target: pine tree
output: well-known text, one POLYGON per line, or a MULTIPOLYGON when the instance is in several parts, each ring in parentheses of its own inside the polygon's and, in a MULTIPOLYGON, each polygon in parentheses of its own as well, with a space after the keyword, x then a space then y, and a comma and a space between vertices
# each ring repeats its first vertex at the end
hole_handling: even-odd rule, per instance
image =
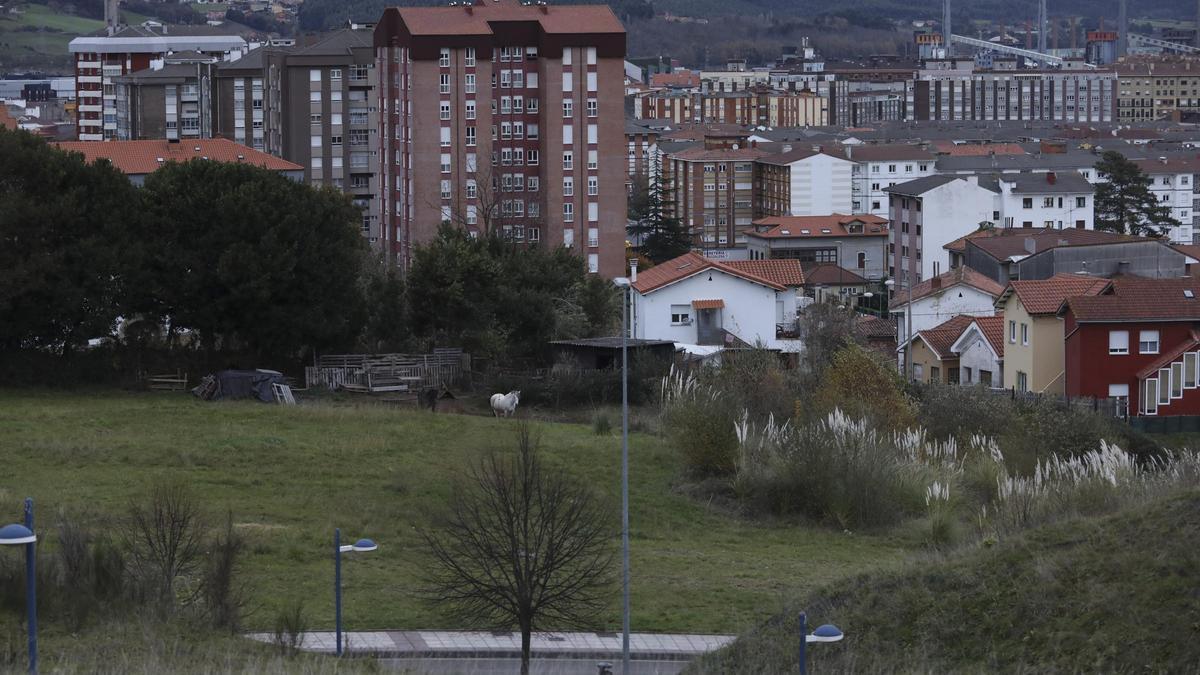
POLYGON ((691 247, 691 237, 683 223, 671 215, 672 205, 665 197, 660 180, 656 177, 647 183, 645 176, 636 176, 635 181, 635 192, 629 201, 629 219, 628 232, 638 245, 639 252, 656 264, 686 253, 691 247))
POLYGON ((1166 236, 1172 227, 1180 226, 1179 222, 1171 216, 1169 207, 1161 204, 1150 188, 1153 180, 1133 162, 1116 151, 1106 151, 1096 166, 1099 175, 1107 181, 1098 184, 1095 195, 1095 212, 1096 228, 1124 234, 1151 236, 1166 236))

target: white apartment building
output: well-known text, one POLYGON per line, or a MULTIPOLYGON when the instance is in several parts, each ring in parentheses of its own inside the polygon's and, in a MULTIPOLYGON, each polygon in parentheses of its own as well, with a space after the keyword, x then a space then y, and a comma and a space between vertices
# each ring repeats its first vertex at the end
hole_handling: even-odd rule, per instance
POLYGON ((884 189, 889 196, 890 219, 889 252, 889 277, 904 285, 916 284, 937 274, 937 270, 949 270, 949 260, 945 245, 977 229, 981 223, 990 222, 994 215, 996 193, 980 184, 978 177, 935 176, 921 178, 884 189))
POLYGON ((997 176, 981 177, 980 184, 995 192, 993 212, 991 222, 999 227, 1094 229, 1094 188, 1080 173, 1045 172, 1033 174, 1002 174, 997 176))
POLYGON ((1197 217, 1194 200, 1195 188, 1195 176, 1200 173, 1200 161, 1193 159, 1177 159, 1160 158, 1156 159, 1135 160, 1135 164, 1150 177, 1152 183, 1150 188, 1160 203, 1170 208, 1172 217, 1182 224, 1173 228, 1168 234, 1172 243, 1192 244, 1196 232, 1195 221, 1197 217))
POLYGON ((779 154, 763 156, 755 160, 758 206, 758 212, 765 216, 807 216, 857 212, 852 210, 852 179, 854 163, 842 157, 837 148, 834 155, 817 146, 795 149, 790 145, 783 145, 779 154))
POLYGON ((935 154, 930 151, 915 145, 847 145, 844 149, 846 158, 853 161, 850 213, 867 213, 885 218, 889 217, 888 194, 884 191, 890 187, 936 173, 935 154))

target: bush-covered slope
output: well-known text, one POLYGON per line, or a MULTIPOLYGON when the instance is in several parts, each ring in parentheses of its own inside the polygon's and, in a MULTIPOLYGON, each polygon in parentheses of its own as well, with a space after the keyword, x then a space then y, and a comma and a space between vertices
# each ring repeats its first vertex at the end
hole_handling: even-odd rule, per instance
POLYGON ((903 570, 860 577, 817 594, 758 628, 725 650, 694 664, 690 672, 717 673, 795 672, 796 665, 796 610, 806 608, 812 625, 832 621, 848 635, 842 643, 815 645, 809 650, 811 667, 821 673, 914 671, 931 672, 1200 672, 1200 492, 1189 493, 1124 510, 1114 516, 1070 521, 1037 529, 1001 542, 942 557, 930 557, 903 570))

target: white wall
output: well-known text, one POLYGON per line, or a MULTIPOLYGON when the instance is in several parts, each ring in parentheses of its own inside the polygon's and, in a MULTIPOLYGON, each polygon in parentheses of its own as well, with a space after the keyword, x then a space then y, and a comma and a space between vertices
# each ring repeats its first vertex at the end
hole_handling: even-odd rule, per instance
MULTIPOLYGON (((913 333, 928 329, 942 323, 959 314, 975 316, 992 316, 994 312, 994 297, 965 284, 960 284, 943 290, 939 293, 918 299, 912 303, 913 333)), ((898 325, 898 336, 901 342, 909 335, 906 320, 910 309, 906 306, 897 308, 893 311, 903 312, 904 316, 900 317, 898 325)), ((894 306, 906 301, 905 290, 899 290, 892 301, 894 306)))
POLYGON ((966 342, 961 348, 959 365, 960 382, 965 385, 971 385, 978 384, 980 380, 979 372, 984 369, 992 373, 991 386, 995 388, 1003 388, 1002 373, 1002 364, 994 358, 990 347, 973 325, 965 338, 966 342), (966 381, 966 368, 971 368, 971 381, 966 381))
POLYGON ((1170 207, 1172 217, 1184 224, 1173 229, 1169 234, 1172 243, 1192 244, 1193 199, 1192 186, 1193 175, 1187 173, 1179 174, 1163 174, 1149 173, 1152 180, 1151 189, 1161 204, 1170 207))
POLYGON ((937 173, 934 159, 927 160, 865 161, 855 163, 853 174, 853 195, 850 213, 869 213, 884 218, 889 218, 888 193, 882 192, 885 188, 937 173), (858 209, 853 208, 853 202, 858 202, 858 209), (875 203, 880 205, 875 209, 875 203))
POLYGON ((698 316, 697 310, 691 309, 692 321, 690 325, 671 325, 671 309, 673 305, 686 305, 690 308, 693 300, 723 299, 725 307, 721 310, 722 327, 750 344, 762 343, 769 348, 785 348, 785 343, 776 339, 777 300, 783 300, 785 317, 789 314, 794 317, 796 310, 796 293, 790 289, 778 293, 773 289, 715 270, 705 270, 696 275, 646 294, 634 293, 635 320, 634 337, 641 339, 659 339, 691 344, 697 344, 698 316))
POLYGON ((851 194, 853 162, 822 153, 790 164, 790 209, 792 216, 825 215, 836 213, 853 214, 851 194))
POLYGON ((992 220, 995 193, 979 186, 976 179, 956 180, 922 194, 922 230, 921 238, 922 256, 920 268, 922 281, 934 277, 934 263, 939 263, 939 273, 949 271, 949 254, 943 247, 947 244, 978 229, 979 223, 992 220))
POLYGON ((1071 193, 1012 193, 1010 184, 1001 183, 1003 193, 997 196, 998 206, 996 210, 1000 211, 1000 221, 993 224, 1004 227, 1023 227, 1024 222, 1030 222, 1034 228, 1044 227, 1047 221, 1054 223, 1054 227, 1061 229, 1075 228, 1078 220, 1084 221, 1084 229, 1094 229, 1094 197, 1091 192, 1071 193), (1024 208, 1025 198, 1031 199, 1031 208, 1024 208), (1076 201, 1083 197, 1085 206, 1079 208, 1076 201), (1051 198, 1052 206, 1044 206, 1046 198, 1051 198))

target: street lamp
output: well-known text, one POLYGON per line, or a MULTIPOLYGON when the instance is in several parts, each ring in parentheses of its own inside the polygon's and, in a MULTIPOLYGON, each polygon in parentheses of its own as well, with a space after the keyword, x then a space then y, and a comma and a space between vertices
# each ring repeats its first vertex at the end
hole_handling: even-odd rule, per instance
MULTIPOLYGON (((912 380, 910 360, 912 325, 912 313, 913 309, 911 305, 912 297, 912 287, 911 283, 906 283, 907 289, 907 300, 904 314, 905 320, 904 366, 904 376, 907 382, 912 380)), ((889 279, 884 282, 890 290, 894 288, 896 283, 895 279, 889 279)), ((907 282, 908 271, 905 269, 905 276, 907 282)))
POLYGON ((36 674, 38 670, 37 659, 36 575, 35 544, 37 540, 34 530, 33 509, 33 500, 27 497, 24 504, 24 524, 10 524, 0 528, 0 545, 24 545, 26 556, 26 597, 27 603, 26 614, 28 630, 29 673, 36 674))
POLYGON ((836 642, 842 640, 844 636, 841 630, 831 624, 823 624, 810 634, 808 633, 806 612, 801 611, 798 618, 800 634, 802 638, 799 642, 799 669, 800 675, 807 675, 807 664, 806 645, 810 642, 815 643, 836 642))
POLYGON ((357 540, 353 545, 341 545, 340 528, 335 528, 334 536, 335 580, 335 619, 336 641, 336 655, 341 656, 343 652, 342 625, 341 553, 353 552, 369 552, 374 551, 379 547, 373 540, 364 538, 357 540))
POLYGON ((621 469, 622 517, 622 576, 623 580, 622 633, 622 647, 623 675, 629 675, 630 671, 630 562, 629 529, 628 444, 628 360, 627 355, 629 302, 632 289, 632 282, 636 280, 637 260, 631 260, 631 274, 629 278, 622 277, 614 279, 614 283, 621 289, 623 294, 621 343, 622 347, 622 446, 621 469))

